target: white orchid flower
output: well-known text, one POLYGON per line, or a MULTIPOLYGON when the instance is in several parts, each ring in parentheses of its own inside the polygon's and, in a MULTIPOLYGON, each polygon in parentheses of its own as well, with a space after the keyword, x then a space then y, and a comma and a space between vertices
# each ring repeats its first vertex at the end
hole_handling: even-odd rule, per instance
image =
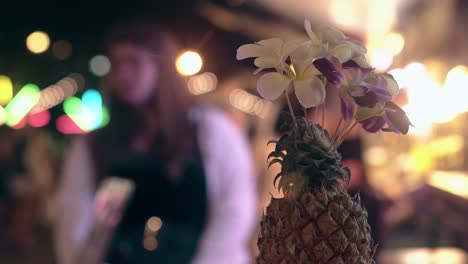
MULTIPOLYGON (((316 107, 324 102, 326 94, 325 87, 322 81, 317 77, 318 71, 312 64, 306 66, 303 64, 298 64, 296 69, 294 62, 291 66, 290 70, 286 71, 285 74, 278 72, 272 72, 262 75, 257 82, 257 90, 262 97, 269 100, 276 100, 292 83, 297 98, 300 104, 305 108, 316 107)), ((294 61, 293 57, 290 58, 294 61)))
POLYGON ((247 58, 256 57, 254 63, 258 68, 255 72, 255 74, 265 69, 273 68, 277 71, 268 73, 261 76, 257 83, 257 90, 262 97, 268 100, 274 100, 281 96, 287 89, 292 84, 295 90, 295 93, 301 105, 308 108, 320 105, 325 100, 325 88, 323 82, 316 76, 321 73, 313 66, 312 62, 317 54, 312 50, 307 48, 304 44, 304 40, 298 40, 286 42, 278 38, 274 38, 260 41, 254 44, 247 44, 240 47, 237 51, 237 59, 240 60, 247 58), (284 61, 290 56, 292 64, 289 65, 284 61))
POLYGON ((238 48, 237 53, 237 60, 240 60, 248 58, 255 57, 254 63, 258 68, 254 73, 254 75, 265 69, 274 68, 278 70, 284 68, 284 63, 289 54, 302 44, 303 41, 295 41, 285 42, 279 38, 273 38, 269 39, 263 40, 253 44, 247 44, 242 46, 238 48))
POLYGON ((330 27, 325 27, 317 34, 313 33, 310 21, 305 20, 304 24, 309 40, 309 48, 319 55, 317 58, 322 57, 329 57, 333 56, 337 58, 339 62, 343 63, 351 59, 355 60, 359 64, 363 67, 368 65, 363 54, 367 53, 366 49, 362 43, 352 40, 347 37, 340 31, 330 27))

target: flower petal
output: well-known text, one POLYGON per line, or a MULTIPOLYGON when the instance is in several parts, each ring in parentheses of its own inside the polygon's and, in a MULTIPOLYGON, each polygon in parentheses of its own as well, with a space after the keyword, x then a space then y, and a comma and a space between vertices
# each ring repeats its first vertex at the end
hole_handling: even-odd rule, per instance
POLYGON ((236 56, 237 60, 241 60, 252 57, 272 56, 273 55, 272 51, 264 47, 257 44, 246 44, 238 48, 236 56))
POLYGON ((364 55, 362 54, 358 54, 351 59, 355 62, 356 62, 359 67, 364 68, 372 68, 372 67, 368 62, 364 55))
POLYGON ((368 93, 362 96, 354 97, 353 98, 357 105, 363 107, 371 107, 375 106, 378 101, 377 95, 375 93, 371 92, 368 93))
POLYGON ((347 90, 350 96, 355 97, 365 96, 368 91, 367 89, 358 85, 350 85, 342 87, 347 90))
MULTIPOLYGON (((373 70, 368 68, 354 67, 350 67, 345 70, 348 78, 348 83, 350 83, 356 86, 359 86, 367 77, 371 72, 373 70)), ((348 64, 347 64, 348 66, 350 65, 348 64)))
POLYGON ((392 100, 397 96, 399 92, 399 88, 398 84, 392 75, 384 73, 380 75, 383 79, 385 82, 385 87, 387 91, 391 94, 391 98, 392 100))
POLYGON ((291 60, 294 63, 302 62, 304 61, 308 61, 308 63, 311 63, 313 59, 326 54, 325 51, 322 46, 313 44, 312 42, 308 41, 306 42, 305 42, 290 54, 291 60))
POLYGON ((347 39, 346 38, 345 43, 350 47, 356 52, 363 54, 367 53, 367 49, 366 48, 362 43, 352 39, 347 39))
POLYGON ((313 64, 309 64, 303 71, 302 73, 302 77, 305 79, 311 78, 312 76, 316 76, 320 74, 320 72, 313 64))
POLYGON ((344 76, 343 75, 338 68, 332 62, 325 58, 320 58, 322 59, 318 59, 313 62, 314 66, 322 73, 330 84, 336 86, 340 85, 344 80, 344 76))
POLYGON ((290 41, 284 43, 282 48, 282 52, 281 52, 284 57, 288 56, 292 53, 297 49, 302 46, 307 42, 303 39, 299 39, 290 41))
POLYGON ((402 134, 406 134, 408 131, 411 124, 411 123, 405 112, 398 106, 392 102, 387 102, 385 107, 386 107, 385 113, 387 118, 388 126, 389 124, 389 129, 402 134))
POLYGON ((379 102, 386 102, 391 100, 392 98, 392 96, 389 91, 388 91, 384 88, 375 86, 364 82, 364 83, 361 84, 361 86, 368 94, 368 92, 372 92, 376 94, 379 102))
POLYGON ((359 65, 353 60, 349 60, 345 62, 342 65, 342 67, 346 69, 353 68, 359 68, 359 65))
POLYGON ((268 100, 274 100, 278 98, 287 88, 291 82, 289 78, 277 72, 271 72, 263 75, 258 79, 257 84, 257 89, 260 95, 264 98, 268 100))
POLYGON ((371 133, 375 133, 382 129, 384 126, 386 122, 385 123, 385 118, 381 116, 376 116, 378 117, 373 117, 360 122, 362 126, 366 131, 371 133))
POLYGON ((274 68, 281 64, 281 59, 278 57, 259 57, 254 60, 255 67, 256 66, 260 68, 274 68))
POLYGON ((295 93, 299 101, 302 106, 307 108, 319 106, 325 99, 326 91, 323 83, 320 79, 313 75, 311 78, 304 80, 298 80, 294 81, 295 93))
POLYGON ((359 122, 368 119, 372 117, 379 116, 383 115, 384 111, 384 109, 383 105, 381 105, 377 104, 377 105, 371 108, 365 107, 360 107, 357 109, 356 116, 356 120, 359 122))
POLYGON ((354 55, 354 51, 352 48, 345 44, 341 44, 337 46, 331 51, 331 54, 337 58, 340 62, 341 63, 343 63, 350 60, 353 56, 354 55))
POLYGON ((312 64, 313 60, 318 57, 325 56, 326 52, 321 46, 313 45, 310 41, 305 43, 299 47, 293 52, 290 55, 291 62, 294 66, 295 70, 298 75, 303 75, 306 70, 315 69, 316 75, 319 73, 312 64))
POLYGON ((279 56, 281 52, 284 42, 281 38, 272 38, 268 39, 262 40, 256 43, 266 48, 268 48, 272 50, 279 56))
POLYGON ((329 43, 334 46, 335 45, 337 45, 343 42, 346 38, 346 36, 340 31, 334 28, 326 26, 320 31, 319 38, 329 43))
POLYGON ((313 42, 316 44, 318 44, 320 42, 318 37, 317 36, 312 30, 310 21, 306 20, 304 22, 304 26, 308 36, 311 40, 313 42))
POLYGON ((255 70, 253 74, 256 75, 265 69, 265 68, 260 67, 256 70, 255 70))
POLYGON ((346 91, 342 90, 340 94, 341 94, 340 99, 340 108, 343 118, 347 122, 352 120, 356 111, 356 105, 352 97, 348 95, 346 91))

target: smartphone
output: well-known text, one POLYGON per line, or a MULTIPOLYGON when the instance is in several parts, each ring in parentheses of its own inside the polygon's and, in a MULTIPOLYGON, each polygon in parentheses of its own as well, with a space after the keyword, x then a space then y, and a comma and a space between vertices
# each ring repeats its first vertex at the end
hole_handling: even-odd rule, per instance
POLYGON ((90 234, 75 263, 102 264, 103 260, 112 240, 113 234, 121 219, 135 188, 134 183, 130 180, 117 177, 109 177, 104 179, 97 190, 94 203, 94 219, 92 225, 90 234))

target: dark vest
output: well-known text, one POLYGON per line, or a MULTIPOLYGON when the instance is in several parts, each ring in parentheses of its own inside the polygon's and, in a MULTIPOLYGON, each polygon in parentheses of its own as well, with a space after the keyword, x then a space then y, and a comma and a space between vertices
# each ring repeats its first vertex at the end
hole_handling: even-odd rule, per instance
POLYGON ((153 263, 189 263, 195 253, 197 245, 205 226, 207 211, 207 195, 205 177, 200 151, 196 149, 185 165, 182 181, 174 182, 167 176, 165 163, 163 159, 154 154, 133 154, 125 161, 113 165, 107 175, 122 177, 134 181, 136 188, 132 198, 116 231, 111 247, 107 255, 106 262, 113 264, 133 263, 138 264, 153 263), (145 237, 145 228, 150 217, 159 217, 162 221, 162 225, 155 235, 149 234, 151 241, 145 246, 152 250, 145 249, 144 239, 148 237, 148 232, 145 237))

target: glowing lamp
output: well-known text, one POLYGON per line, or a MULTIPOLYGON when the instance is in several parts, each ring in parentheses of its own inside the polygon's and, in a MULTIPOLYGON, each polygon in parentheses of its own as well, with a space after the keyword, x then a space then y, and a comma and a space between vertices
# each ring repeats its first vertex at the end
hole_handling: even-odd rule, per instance
POLYGON ((35 31, 28 36, 26 40, 26 45, 28 49, 31 53, 38 54, 45 52, 49 47, 50 45, 50 39, 46 32, 39 31, 35 31))
POLYGON ((201 70, 203 63, 203 61, 201 57, 197 52, 193 51, 186 51, 179 55, 176 61, 176 68, 178 72, 182 75, 187 76, 193 75, 197 73, 201 70))

